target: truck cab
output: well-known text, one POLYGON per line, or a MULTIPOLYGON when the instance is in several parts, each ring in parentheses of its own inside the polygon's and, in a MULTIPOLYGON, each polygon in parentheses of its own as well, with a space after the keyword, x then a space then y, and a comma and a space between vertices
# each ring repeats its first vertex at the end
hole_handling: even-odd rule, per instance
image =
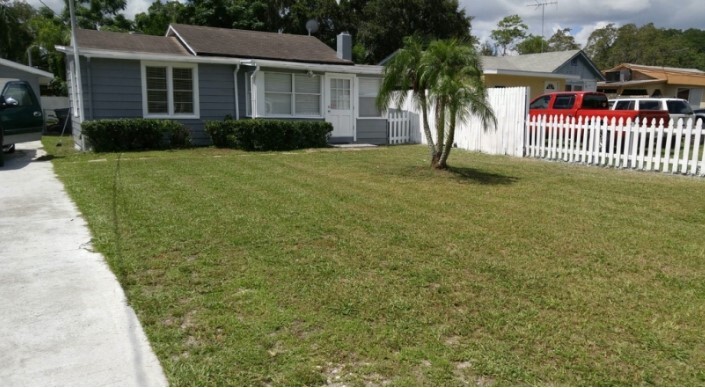
POLYGON ((41 106, 39 100, 33 91, 31 86, 28 82, 16 79, 0 79, 0 143, 2 146, 2 152, 0 152, 0 165, 3 165, 3 152, 13 152, 15 143, 19 143, 39 140, 42 134, 44 125, 44 120, 41 106))

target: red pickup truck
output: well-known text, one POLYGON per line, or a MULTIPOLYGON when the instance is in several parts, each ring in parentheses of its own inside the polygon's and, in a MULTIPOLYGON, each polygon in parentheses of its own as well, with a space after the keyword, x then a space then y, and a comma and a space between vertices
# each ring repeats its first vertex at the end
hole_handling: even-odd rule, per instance
POLYGON ((602 118, 607 117, 610 122, 612 118, 623 118, 625 122, 630 118, 633 123, 635 119, 639 119, 639 123, 643 122, 643 119, 649 119, 649 124, 656 120, 663 119, 664 124, 667 125, 670 119, 668 111, 609 110, 608 99, 605 94, 597 92, 556 92, 539 96, 532 101, 530 105, 530 116, 533 117, 540 115, 551 116, 561 116, 569 118, 581 118, 598 117, 602 118))

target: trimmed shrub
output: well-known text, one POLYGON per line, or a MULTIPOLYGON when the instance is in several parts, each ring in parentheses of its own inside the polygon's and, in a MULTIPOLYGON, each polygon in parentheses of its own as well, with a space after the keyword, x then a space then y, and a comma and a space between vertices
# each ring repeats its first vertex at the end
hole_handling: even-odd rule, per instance
POLYGON ((110 119, 104 120, 89 121, 82 123, 82 131, 95 152, 114 152, 179 148, 190 147, 190 131, 180 123, 169 120, 143 119, 110 119))
POLYGON ((332 124, 322 121, 297 121, 257 119, 239 120, 212 121, 205 124, 205 131, 211 135, 214 146, 224 148, 235 148, 250 151, 278 151, 308 148, 319 148, 326 147, 328 138, 333 129, 332 124))

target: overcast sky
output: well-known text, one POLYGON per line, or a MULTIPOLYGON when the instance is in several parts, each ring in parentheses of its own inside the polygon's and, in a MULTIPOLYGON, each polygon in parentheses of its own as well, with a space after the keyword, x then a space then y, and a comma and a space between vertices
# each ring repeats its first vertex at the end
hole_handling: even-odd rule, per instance
MULTIPOLYGON (((459 0, 460 6, 465 9, 467 14, 474 17, 472 24, 473 34, 479 37, 481 41, 487 40, 491 31, 503 17, 517 13, 529 27, 529 32, 540 36, 542 29, 542 8, 545 8, 544 32, 547 39, 559 28, 570 28, 577 41, 584 45, 592 31, 609 23, 614 23, 619 26, 632 22, 639 26, 652 22, 658 27, 684 29, 690 28, 705 29, 705 1, 701 0, 531 0, 494 0, 490 1, 474 0, 459 0), (540 3, 550 3, 544 7, 535 5, 540 3)), ((153 0, 127 0, 126 16, 131 19, 138 13, 146 11, 153 0)), ((63 0, 27 0, 34 6, 40 6, 42 2, 58 12, 63 6, 63 0)))

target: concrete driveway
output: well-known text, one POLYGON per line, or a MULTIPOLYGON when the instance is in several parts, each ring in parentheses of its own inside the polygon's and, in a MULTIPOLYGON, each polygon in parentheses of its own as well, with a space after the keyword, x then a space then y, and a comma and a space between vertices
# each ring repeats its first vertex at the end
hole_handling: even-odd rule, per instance
POLYGON ((39 142, 18 144, 16 154, 6 155, 5 167, 0 167, 0 386, 166 386, 167 382, 160 366, 132 309, 127 305, 123 291, 101 255, 90 250, 91 237, 84 220, 55 175, 51 162, 41 160, 44 153, 39 142))

